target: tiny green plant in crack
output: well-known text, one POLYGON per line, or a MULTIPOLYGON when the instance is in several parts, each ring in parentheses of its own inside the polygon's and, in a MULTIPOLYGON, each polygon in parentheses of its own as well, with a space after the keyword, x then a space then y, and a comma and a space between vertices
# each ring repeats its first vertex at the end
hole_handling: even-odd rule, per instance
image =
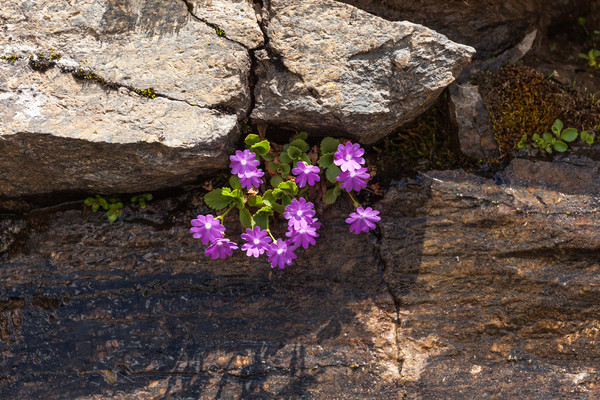
POLYGON ((221 37, 226 37, 226 34, 224 30, 217 26, 216 25, 215 30, 217 35, 221 37))
POLYGON ((107 218, 111 223, 116 221, 121 215, 121 211, 120 211, 123 207, 123 203, 117 198, 112 197, 107 200, 99 195, 95 195, 95 197, 88 197, 84 202, 85 206, 91 207, 92 211, 96 212, 101 208, 107 211, 107 218))
POLYGON ((147 205, 147 202, 151 201, 153 198, 152 194, 148 193, 142 193, 144 194, 134 195, 131 199, 131 203, 138 204, 141 209, 145 209, 147 205))
POLYGON ((581 58, 587 60, 589 66, 593 68, 600 69, 600 50, 592 49, 590 49, 587 54, 583 53, 580 53, 579 56, 581 58))
MULTIPOLYGON (((582 142, 589 145, 593 144, 595 135, 586 131, 579 132, 574 128, 567 128, 563 129, 563 122, 557 118, 551 128, 552 133, 546 132, 541 136, 535 133, 532 137, 533 141, 533 147, 544 150, 548 153, 552 153, 554 151, 562 153, 568 149, 568 143, 574 142, 579 137, 582 142)), ((528 135, 524 135, 517 144, 517 148, 522 149, 528 149, 528 135)))

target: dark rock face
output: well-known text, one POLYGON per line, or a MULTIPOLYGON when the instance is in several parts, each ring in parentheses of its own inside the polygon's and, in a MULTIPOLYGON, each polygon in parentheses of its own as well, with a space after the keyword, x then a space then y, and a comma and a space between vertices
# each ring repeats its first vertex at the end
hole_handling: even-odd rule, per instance
POLYGON ((343 220, 347 205, 325 212, 319 245, 304 252, 294 265, 281 272, 239 254, 225 261, 210 261, 203 255, 203 246, 189 234, 187 221, 200 210, 193 195, 153 202, 146 211, 126 208, 122 220, 110 225, 102 214, 81 215, 80 210, 40 211, 0 224, 0 237, 9 250, 0 256, 0 371, 6 371, 0 384, 0 397, 26 398, 145 399, 172 398, 239 398, 458 399, 462 398, 597 399, 600 382, 596 370, 600 356, 597 343, 600 333, 597 277, 600 272, 597 200, 595 195, 562 193, 563 186, 541 184, 542 175, 529 175, 527 168, 513 166, 503 185, 459 171, 435 172, 391 189, 377 207, 383 219, 376 237, 350 235, 343 220))
POLYGON ((380 1, 376 0, 340 0, 386 19, 396 21, 407 20, 427 26, 447 36, 451 40, 469 45, 477 50, 474 60, 483 60, 493 57, 514 46, 528 33, 537 27, 544 29, 551 23, 567 20, 571 23, 579 16, 585 16, 589 11, 592 1, 554 0, 549 1, 537 0, 511 0, 499 2, 492 0, 469 1, 457 0, 440 1, 434 0, 415 1, 403 0, 380 1))

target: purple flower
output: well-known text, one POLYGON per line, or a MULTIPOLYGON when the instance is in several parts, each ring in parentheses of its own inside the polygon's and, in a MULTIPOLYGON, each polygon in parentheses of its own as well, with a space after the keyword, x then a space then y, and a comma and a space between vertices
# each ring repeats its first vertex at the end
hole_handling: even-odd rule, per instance
POLYGON ((290 248, 288 240, 284 241, 282 239, 278 239, 276 243, 272 243, 267 247, 266 251, 272 266, 273 267, 277 266, 281 269, 283 269, 285 265, 290 265, 293 259, 296 259, 297 257, 293 252, 294 249, 290 248))
POLYGON ((243 174, 238 174, 241 183, 243 188, 245 188, 249 190, 253 187, 257 187, 263 183, 261 177, 264 176, 264 172, 260 169, 257 169, 254 171, 247 172, 243 174))
POLYGON ((212 259, 220 258, 224 259, 228 256, 232 255, 233 251, 238 248, 237 244, 228 240, 230 239, 221 238, 214 241, 211 245, 206 248, 205 253, 206 256, 211 256, 212 259))
POLYGON ((216 219, 211 215, 198 215, 196 219, 191 220, 191 225, 193 226, 190 230, 194 238, 201 238, 202 243, 205 245, 218 239, 222 238, 225 227, 221 225, 220 220, 216 219))
POLYGON ((288 225, 293 227, 294 230, 309 226, 313 222, 313 218, 312 218, 315 214, 315 210, 313 210, 313 205, 311 202, 307 202, 302 196, 299 200, 293 199, 291 203, 285 207, 285 211, 283 214, 284 218, 288 219, 288 225))
POLYGON ((367 232, 371 229, 375 229, 375 222, 380 222, 379 211, 374 210, 370 207, 363 209, 362 207, 358 207, 355 212, 351 213, 347 219, 346 218, 346 223, 351 224, 350 231, 357 234, 361 232, 367 232))
POLYGON ((338 147, 338 151, 334 153, 334 164, 340 167, 341 170, 345 172, 359 169, 365 161, 363 157, 361 157, 364 153, 364 149, 361 148, 359 144, 353 144, 348 141, 345 145, 341 143, 338 147))
POLYGON ((291 229, 286 232, 286 236, 289 237, 294 246, 297 247, 301 246, 306 249, 311 245, 315 245, 316 243, 315 238, 320 236, 315 231, 321 226, 321 222, 316 222, 316 218, 312 224, 306 227, 297 230, 291 229))
POLYGON ((231 163, 230 167, 232 171, 232 174, 237 174, 240 179, 244 173, 255 171, 260 163, 259 161, 255 159, 255 154, 246 149, 247 150, 241 151, 237 150, 235 155, 230 156, 231 163))
POLYGON ((309 186, 313 186, 315 183, 320 181, 320 176, 318 175, 320 171, 319 167, 311 165, 307 165, 305 162, 299 161, 297 164, 297 168, 292 168, 292 173, 297 176, 296 181, 299 187, 303 187, 307 185, 307 181, 309 186))
POLYGON ((367 185, 363 179, 367 179, 371 176, 366 172, 368 168, 359 168, 359 169, 346 172, 340 172, 336 179, 341 182, 342 182, 341 187, 348 191, 354 190, 358 192, 362 188, 366 187, 367 185))
POLYGON ((246 229, 246 233, 241 235, 241 238, 248 243, 243 244, 241 248, 242 251, 246 251, 247 256, 251 256, 258 257, 264 253, 268 246, 271 241, 271 238, 267 236, 268 234, 266 230, 262 230, 258 226, 253 229, 246 229))

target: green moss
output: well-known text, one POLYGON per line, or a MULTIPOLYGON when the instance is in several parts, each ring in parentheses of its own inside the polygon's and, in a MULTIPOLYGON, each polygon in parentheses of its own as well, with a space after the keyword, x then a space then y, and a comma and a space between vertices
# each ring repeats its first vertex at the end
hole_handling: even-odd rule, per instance
POLYGON ((21 56, 12 55, 10 56, 1 56, 0 59, 6 60, 6 61, 10 62, 14 62, 22 58, 21 56))
POLYGON ((153 88, 147 88, 149 89, 144 89, 142 90, 138 89, 134 89, 134 92, 141 96, 149 99, 154 99, 156 96, 156 94, 153 88))
POLYGON ((600 102, 597 102, 593 95, 582 99, 574 89, 562 85, 527 66, 521 65, 510 65, 494 73, 487 73, 476 78, 475 82, 479 87, 481 93, 491 117, 496 139, 502 155, 506 157, 512 155, 518 148, 521 141, 521 147, 527 144, 533 146, 533 135, 542 136, 545 132, 549 132, 553 122, 557 119, 563 121, 565 126, 572 127, 580 131, 585 130, 593 132, 600 128, 600 102), (523 141, 523 135, 527 135, 527 139, 523 141))
POLYGON ((533 69, 522 65, 510 65, 493 74, 488 74, 478 79, 478 83, 490 114, 495 135, 501 154, 506 155, 511 154, 517 150, 517 146, 524 134, 530 138, 535 134, 542 135, 547 131, 559 114, 559 97, 544 76, 533 69))
POLYGON ((156 98, 156 91, 152 88, 143 89, 139 89, 126 85, 122 85, 114 82, 108 81, 93 71, 88 70, 81 68, 75 70, 71 71, 72 75, 77 79, 96 82, 102 86, 109 89, 116 90, 122 87, 126 88, 132 91, 140 96, 145 98, 152 99, 156 98))

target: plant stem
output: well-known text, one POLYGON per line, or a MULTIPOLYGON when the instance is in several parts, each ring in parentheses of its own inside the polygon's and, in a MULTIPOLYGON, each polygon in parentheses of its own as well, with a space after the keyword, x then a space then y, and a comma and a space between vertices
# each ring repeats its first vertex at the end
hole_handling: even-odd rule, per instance
POLYGON ((267 217, 267 225, 266 230, 270 237, 272 238, 274 244, 275 243, 277 242, 273 235, 272 234, 269 228, 269 224, 268 215, 267 217))
POLYGON ((348 194, 352 201, 355 208, 360 207, 361 205, 352 195, 350 192, 346 191, 347 195, 348 194))
POLYGON ((225 212, 221 215, 216 217, 216 219, 223 221, 223 219, 229 212, 234 206, 233 205, 229 207, 226 212, 225 212))

